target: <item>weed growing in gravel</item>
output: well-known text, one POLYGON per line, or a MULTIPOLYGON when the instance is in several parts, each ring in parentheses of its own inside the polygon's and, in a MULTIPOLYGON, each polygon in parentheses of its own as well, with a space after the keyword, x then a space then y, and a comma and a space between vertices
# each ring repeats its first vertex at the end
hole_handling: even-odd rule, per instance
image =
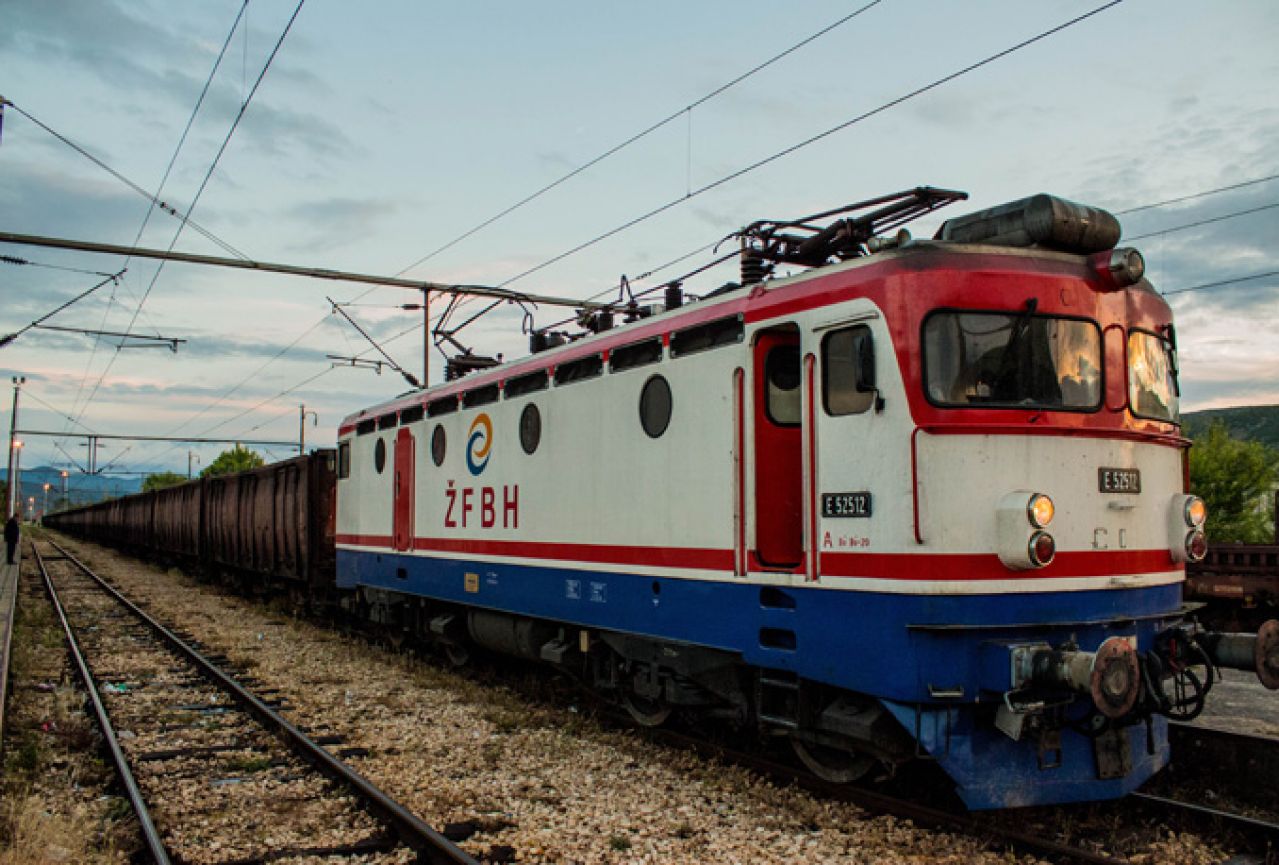
POLYGON ((109 821, 114 822, 131 819, 134 813, 130 802, 124 797, 113 796, 108 799, 107 805, 104 814, 105 819, 109 821))
POLYGON ((632 845, 631 841, 623 835, 611 835, 609 838, 609 848, 614 851, 621 852, 631 849, 632 845))
POLYGON ((5 804, 0 816, 0 838, 5 839, 0 849, 0 865, 28 865, 32 863, 73 862, 86 864, 110 861, 114 858, 109 851, 96 855, 87 846, 94 833, 93 827, 84 817, 69 817, 55 812, 47 801, 36 795, 24 794, 5 798, 5 804))
POLYGON ((481 707, 480 717, 492 725, 496 733, 503 734, 509 734, 524 729, 529 726, 528 712, 525 707, 506 704, 495 704, 481 707))
POLYGON ((28 734, 23 736, 16 747, 10 746, 6 753, 6 763, 5 776, 9 778, 28 778, 40 765, 42 761, 39 741, 33 736, 28 734))
POLYGON ((265 755, 245 755, 228 761, 228 766, 231 771, 243 774, 250 774, 265 771, 272 766, 272 759, 265 755))

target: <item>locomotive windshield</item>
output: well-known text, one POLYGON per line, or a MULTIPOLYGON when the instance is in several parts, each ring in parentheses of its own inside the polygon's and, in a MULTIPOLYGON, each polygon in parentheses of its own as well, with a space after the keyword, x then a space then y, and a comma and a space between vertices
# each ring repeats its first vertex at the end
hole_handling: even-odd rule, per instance
POLYGON ((1098 409, 1101 399, 1101 339, 1098 327, 1093 322, 1038 315, 1028 312, 1014 313, 941 311, 931 315, 924 324, 924 358, 927 395, 932 402, 945 406, 968 407, 973 406, 1089 410, 1098 409))
POLYGON ((1178 415, 1178 405, 1175 369, 1170 347, 1167 341, 1151 333, 1139 331, 1131 331, 1128 338, 1128 377, 1129 399, 1132 412, 1139 416, 1165 421, 1176 422, 1178 415))

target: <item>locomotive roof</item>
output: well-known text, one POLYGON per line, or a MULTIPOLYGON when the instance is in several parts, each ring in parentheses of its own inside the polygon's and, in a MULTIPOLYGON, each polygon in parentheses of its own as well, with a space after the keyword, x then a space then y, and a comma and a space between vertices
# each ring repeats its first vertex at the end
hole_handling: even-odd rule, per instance
POLYGON ((339 436, 345 435, 359 422, 430 402, 541 369, 552 370, 561 364, 650 337, 722 318, 735 312, 741 314, 765 297, 774 299, 776 294, 834 274, 891 262, 916 255, 945 253, 966 256, 995 256, 1054 262, 1077 266, 1087 258, 1084 254, 1057 251, 1039 247, 1015 247, 964 242, 928 240, 912 240, 900 246, 835 264, 812 268, 797 274, 735 289, 578 339, 567 344, 532 354, 422 390, 412 392, 361 410, 344 418, 339 429, 339 436))

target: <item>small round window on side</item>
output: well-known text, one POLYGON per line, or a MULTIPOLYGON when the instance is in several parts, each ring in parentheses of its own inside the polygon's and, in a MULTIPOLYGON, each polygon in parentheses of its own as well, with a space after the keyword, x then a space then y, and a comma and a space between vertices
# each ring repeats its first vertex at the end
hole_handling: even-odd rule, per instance
POLYGON ((521 412, 519 424, 519 434, 521 446, 525 453, 531 455, 536 451, 539 445, 542 432, 542 426, 539 409, 536 404, 529 402, 521 412))
POLYGON ((639 406, 640 421, 645 433, 652 438, 658 438, 663 435, 670 423, 673 404, 671 391, 668 382, 663 376, 655 374, 646 381, 641 392, 639 406))
POLYGON ((431 441, 431 454, 434 465, 438 467, 442 465, 446 454, 446 434, 442 425, 437 423, 433 431, 431 441))

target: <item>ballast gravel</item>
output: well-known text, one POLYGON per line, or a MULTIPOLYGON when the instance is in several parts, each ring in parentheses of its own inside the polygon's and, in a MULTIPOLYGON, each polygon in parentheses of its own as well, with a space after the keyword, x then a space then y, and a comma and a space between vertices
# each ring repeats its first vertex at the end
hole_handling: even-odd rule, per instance
MULTIPOLYGON (((599 863, 1002 863, 1040 861, 985 849, 977 839, 928 830, 892 816, 872 816, 851 805, 820 800, 796 788, 781 788, 742 769, 709 762, 688 753, 654 747, 629 734, 606 731, 572 709, 530 705, 506 689, 480 685, 441 668, 280 614, 174 571, 165 572, 90 544, 71 542, 93 568, 163 620, 182 628, 285 701, 284 714, 316 735, 338 734, 342 742, 327 747, 428 823, 469 835, 458 845, 483 861, 537 862, 588 865, 599 863)), ((1222 856, 1194 836, 1168 836, 1149 846, 1134 862, 1212 863, 1222 856)))

